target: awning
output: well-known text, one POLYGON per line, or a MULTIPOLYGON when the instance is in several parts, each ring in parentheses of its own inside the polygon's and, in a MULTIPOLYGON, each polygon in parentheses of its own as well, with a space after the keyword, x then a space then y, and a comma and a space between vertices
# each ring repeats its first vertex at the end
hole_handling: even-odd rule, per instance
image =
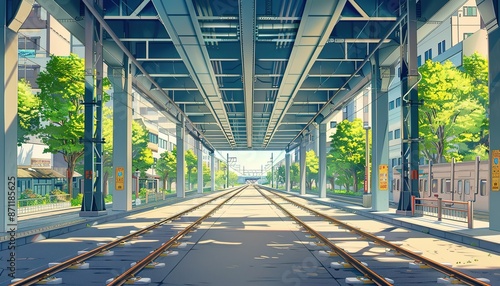
POLYGON ((17 174, 18 178, 65 178, 65 176, 56 171, 52 169, 31 168, 18 168, 18 170, 17 174))

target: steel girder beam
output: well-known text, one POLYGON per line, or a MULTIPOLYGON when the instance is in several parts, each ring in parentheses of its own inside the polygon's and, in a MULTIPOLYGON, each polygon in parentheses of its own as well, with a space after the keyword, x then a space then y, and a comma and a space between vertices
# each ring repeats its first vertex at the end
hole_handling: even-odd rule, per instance
POLYGON ((299 28, 285 73, 279 89, 278 96, 275 102, 269 124, 267 128, 263 144, 264 148, 268 145, 277 130, 277 128, 283 119, 302 83, 305 79, 311 67, 319 55, 323 47, 340 17, 341 12, 347 0, 330 1, 312 0, 307 1, 299 28))
MULTIPOLYGON (((384 43, 385 39, 387 39, 406 17, 406 14, 400 16, 393 26, 386 30, 386 34, 382 37, 380 41, 373 49, 365 58, 362 62, 358 64, 358 68, 352 74, 341 87, 342 88, 348 86, 351 81, 355 78, 355 76, 361 73, 365 67, 365 66, 373 56, 380 48, 384 43)), ((289 144, 288 149, 293 149, 292 145, 300 144, 292 142, 299 139, 304 134, 308 131, 308 128, 313 122, 320 123, 324 121, 324 117, 327 117, 322 113, 328 113, 328 109, 332 108, 331 104, 337 96, 343 90, 340 90, 326 102, 316 115, 311 118, 302 131, 297 134, 289 144)), ((367 67, 366 70, 371 70, 371 68, 367 67)), ((370 71, 364 74, 370 74, 370 71)), ((358 84, 354 86, 359 86, 358 84)))
POLYGON ((172 39, 176 47, 179 54, 183 60, 200 92, 205 97, 205 103, 210 109, 214 117, 218 121, 219 125, 230 145, 236 145, 227 114, 215 76, 215 74, 205 45, 201 34, 201 30, 194 10, 193 3, 188 0, 173 0, 169 1, 153 0, 152 1, 168 33, 172 39))
MULTIPOLYGON (((426 22, 417 26, 417 42, 422 40, 434 30, 439 25, 437 25, 445 20, 460 7, 466 3, 466 0, 442 0, 438 1, 434 0, 423 0, 420 2, 426 2, 420 4, 425 10, 425 15, 429 16, 425 18, 426 22)), ((400 50, 401 49, 397 48, 393 50, 384 51, 380 51, 380 66, 392 66, 399 62, 400 56, 400 50)))
POLYGON ((256 22, 255 5, 255 0, 249 0, 245 1, 238 1, 239 9, 239 22, 240 42, 241 54, 243 87, 244 91, 244 102, 247 140, 247 147, 251 148, 253 144, 252 140, 253 128, 253 101, 254 85, 255 63, 255 28, 256 22))
MULTIPOLYGON (((170 99, 166 93, 162 92, 160 87, 158 85, 149 75, 144 69, 127 47, 120 41, 118 37, 109 26, 90 0, 81 0, 89 10, 103 28, 113 40, 117 48, 123 53, 122 62, 118 66, 124 66, 123 58, 127 57, 133 62, 136 68, 142 72, 144 77, 148 79, 151 83, 159 92, 156 93, 156 97, 152 98, 160 109, 171 109, 169 108, 177 109, 179 117, 184 115, 181 109, 170 99)), ((210 143, 203 139, 201 134, 196 128, 189 120, 190 119, 185 118, 184 122, 190 125, 189 129, 192 136, 202 141, 205 147, 209 150, 214 150, 214 147, 210 143)), ((110 55, 111 58, 117 58, 113 55, 110 55)))

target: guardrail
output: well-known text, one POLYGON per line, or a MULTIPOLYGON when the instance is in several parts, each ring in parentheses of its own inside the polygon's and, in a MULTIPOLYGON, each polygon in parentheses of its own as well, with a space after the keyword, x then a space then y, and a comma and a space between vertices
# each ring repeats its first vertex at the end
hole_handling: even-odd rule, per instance
POLYGON ((473 228, 473 205, 472 201, 462 202, 464 201, 458 201, 444 200, 441 198, 417 198, 413 195, 411 198, 412 207, 411 205, 412 212, 412 216, 419 215, 423 215, 437 217, 439 221, 446 219, 463 222, 467 222, 469 230, 473 228))
POLYGON ((18 213, 23 214, 36 212, 48 210, 61 209, 67 208, 71 207, 71 201, 70 203, 71 198, 69 194, 63 194, 59 195, 55 195, 46 197, 47 196, 37 198, 23 199, 18 199, 18 213))

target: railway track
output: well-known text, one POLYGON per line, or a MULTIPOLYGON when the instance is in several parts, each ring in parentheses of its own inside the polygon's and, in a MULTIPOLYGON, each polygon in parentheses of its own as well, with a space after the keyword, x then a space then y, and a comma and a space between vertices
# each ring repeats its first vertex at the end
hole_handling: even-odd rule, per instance
POLYGON ((360 274, 354 277, 347 277, 345 283, 350 284, 401 285, 418 284, 422 276, 416 277, 419 281, 412 281, 405 277, 405 282, 401 283, 401 278, 397 279, 391 276, 393 267, 434 270, 435 274, 425 271, 425 275, 434 276, 438 283, 466 285, 490 285, 488 279, 476 278, 452 268, 451 264, 438 262, 423 256, 420 252, 410 251, 400 246, 401 242, 392 242, 317 211, 276 192, 258 187, 259 192, 267 199, 303 228, 305 235, 314 240, 311 244, 324 247, 328 250, 317 252, 330 257, 339 258, 341 261, 331 263, 331 267, 338 269, 343 268, 355 268, 360 274), (381 259, 377 260, 359 253, 366 251, 364 244, 358 249, 352 248, 348 251, 337 245, 352 240, 363 240, 376 247, 384 247, 388 255, 404 257, 408 258, 397 267, 394 262, 384 264, 381 259), (270 192, 274 198, 264 194, 262 190, 270 192), (338 229, 333 234, 331 225, 338 229), (437 272, 441 273, 445 276, 438 277, 437 272), (332 235, 337 243, 332 243, 332 235), (369 264, 364 262, 369 259, 369 264), (317 229, 327 230, 322 231, 317 229))
MULTIPOLYGON (((134 275, 145 268, 158 267, 162 265, 153 260, 162 255, 172 254, 172 252, 166 252, 170 248, 181 246, 180 240, 196 227, 200 223, 237 194, 248 186, 244 186, 215 197, 195 206, 154 223, 149 226, 133 232, 127 235, 119 237, 109 243, 105 243, 89 251, 81 251, 75 256, 58 263, 51 263, 48 268, 24 278, 14 279, 10 285, 13 286, 21 286, 39 284, 63 284, 62 278, 56 277, 55 275, 67 270, 84 269, 89 269, 89 264, 87 261, 100 256, 109 257, 115 254, 112 249, 119 247, 128 247, 126 252, 132 252, 133 248, 130 242, 134 239, 134 244, 138 244, 138 240, 147 239, 147 235, 171 222, 210 204, 226 196, 230 197, 212 208, 198 219, 183 229, 179 231, 157 248, 151 251, 149 255, 140 259, 124 272, 105 282, 109 285, 118 285, 138 283, 143 284, 148 280, 134 275)), ((69 284, 76 285, 83 285, 81 281, 74 281, 69 284)), ((140 254, 144 254, 144 249, 138 249, 140 254)))
MULTIPOLYGON (((351 224, 333 218, 331 214, 322 213, 307 206, 305 201, 298 198, 290 199, 287 195, 268 191, 256 186, 261 195, 254 191, 239 195, 243 188, 228 192, 169 216, 151 225, 80 254, 13 283, 12 285, 57 284, 63 280, 65 285, 105 285, 148 284, 161 285, 166 282, 175 281, 187 273, 172 275, 185 261, 201 260, 200 253, 207 243, 213 243, 220 239, 222 229, 228 229, 228 239, 220 242, 233 246, 247 239, 257 241, 257 237, 240 233, 238 238, 233 236, 235 229, 229 226, 235 225, 237 231, 271 223, 270 214, 264 215, 259 219, 252 220, 256 215, 251 213, 264 204, 279 216, 271 220, 281 221, 288 225, 296 237, 289 243, 285 240, 281 241, 282 235, 277 232, 272 241, 266 240, 271 245, 279 249, 280 254, 272 258, 278 260, 280 255, 287 255, 285 248, 305 245, 323 266, 321 272, 322 282, 335 285, 367 284, 382 285, 422 285, 435 284, 436 280, 455 285, 489 285, 487 281, 453 269, 451 265, 434 261, 415 251, 400 246, 398 241, 383 238, 373 233, 366 232, 351 224), (241 208, 243 222, 236 218, 233 211, 227 218, 214 217, 207 220, 217 210, 229 202, 239 201, 230 209, 241 208), (294 219, 301 228, 298 232, 287 217, 294 219), (146 247, 147 241, 155 241, 156 247, 146 247), (187 251, 175 251, 184 245, 187 251), (212 228, 216 230, 211 234, 206 234, 212 228), (253 201, 248 202, 248 197, 254 197, 253 201), (230 200, 238 195, 239 200, 230 200), (115 256, 106 256, 114 251, 115 256), (185 259, 188 252, 191 259, 185 259), (267 199, 270 203, 262 204, 267 199), (329 273, 332 277, 324 277, 329 273), (280 209, 286 216, 281 215, 280 209), (279 241, 273 241, 279 237, 279 241)), ((268 257, 253 255, 255 248, 252 248, 251 262, 268 257)), ((210 281, 205 277, 186 284, 199 285, 200 281, 210 281)), ((226 247, 220 250, 228 253, 223 256, 232 256, 231 250, 226 247)), ((322 209, 332 212, 341 212, 330 208, 316 205, 322 209)), ((354 214, 339 214, 349 221, 354 214)), ((268 261, 260 270, 275 266, 268 261)), ((212 262, 206 253, 203 258, 212 262)), ((232 267, 237 262, 226 262, 232 267)), ((222 265, 222 269, 227 272, 227 266, 222 265)), ((276 273, 279 278, 287 277, 276 273)))

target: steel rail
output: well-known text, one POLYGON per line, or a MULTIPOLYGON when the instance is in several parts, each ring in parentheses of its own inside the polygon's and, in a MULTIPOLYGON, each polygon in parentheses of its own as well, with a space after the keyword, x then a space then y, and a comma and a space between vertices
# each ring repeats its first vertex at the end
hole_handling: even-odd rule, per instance
POLYGON ((138 262, 133 266, 115 278, 110 282, 105 285, 110 286, 121 285, 126 284, 128 280, 132 278, 149 264, 153 261, 185 235, 192 229, 206 219, 213 213, 246 188, 248 185, 247 185, 232 192, 235 192, 228 198, 216 206, 211 210, 181 231, 179 232, 169 240, 162 245, 147 256, 138 262))
MULTIPOLYGON (((296 221, 310 233, 325 243, 328 247, 334 251, 347 262, 348 262, 356 269, 360 272, 366 276, 364 277, 371 279, 374 284, 379 285, 383 285, 387 286, 392 284, 383 277, 364 265, 360 261, 349 254, 344 250, 333 243, 328 239, 312 228, 308 226, 305 222, 300 219, 287 210, 271 198, 263 193, 258 187, 257 189, 260 194, 284 212, 291 218, 296 221)), ((265 190, 272 193, 275 195, 272 191, 265 190)))
POLYGON ((8 285, 12 286, 18 286, 33 285, 44 279, 46 279, 57 273, 62 271, 74 265, 85 261, 122 243, 132 239, 158 227, 166 223, 193 211, 202 206, 238 190, 237 188, 235 190, 227 192, 181 212, 180 212, 133 233, 127 235, 121 238, 112 241, 104 245, 95 248, 87 252, 78 255, 65 261, 34 274, 20 280, 8 285))
POLYGON ((300 208, 307 210, 315 215, 342 227, 376 243, 395 250, 405 256, 425 264, 438 271, 450 277, 452 277, 468 285, 475 286, 488 286, 489 284, 452 268, 413 252, 380 238, 374 235, 329 216, 312 209, 306 206, 296 202, 273 191, 265 189, 266 190, 283 199, 295 205, 300 208))

